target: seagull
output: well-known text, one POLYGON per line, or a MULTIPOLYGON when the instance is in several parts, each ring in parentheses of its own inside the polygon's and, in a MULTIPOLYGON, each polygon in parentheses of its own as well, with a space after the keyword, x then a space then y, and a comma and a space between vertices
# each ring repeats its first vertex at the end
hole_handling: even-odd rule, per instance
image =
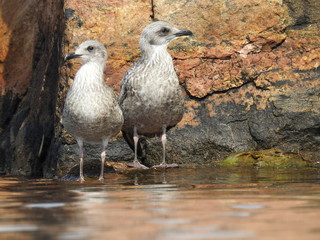
POLYGON ((101 164, 101 170, 99 180, 103 181, 104 166, 106 155, 106 148, 110 138, 116 136, 120 131, 123 124, 123 115, 116 96, 112 89, 104 83, 103 72, 107 58, 107 51, 104 45, 97 41, 89 40, 80 44, 76 51, 65 56, 65 60, 77 58, 81 59, 83 64, 77 72, 72 86, 68 92, 63 111, 62 122, 65 128, 76 140, 80 149, 80 181, 84 183, 83 166, 83 154, 84 150, 83 146, 83 142, 102 143, 101 164))
POLYGON ((142 154, 142 149, 139 140, 140 135, 148 137, 153 137, 161 134, 161 139, 163 151, 162 156, 162 161, 160 165, 152 166, 158 168, 177 167, 177 164, 166 164, 165 148, 167 141, 166 132, 177 124, 182 118, 184 111, 184 101, 176 72, 175 71, 172 58, 167 51, 167 47, 170 42, 180 37, 193 35, 191 31, 184 29, 178 29, 168 23, 161 21, 156 21, 146 26, 141 33, 140 42, 141 57, 127 70, 122 80, 119 101, 124 117, 124 124, 122 128, 122 132, 125 139, 129 145, 134 151, 135 155, 132 163, 127 165, 136 168, 148 169, 146 166, 140 163, 137 156, 142 154))

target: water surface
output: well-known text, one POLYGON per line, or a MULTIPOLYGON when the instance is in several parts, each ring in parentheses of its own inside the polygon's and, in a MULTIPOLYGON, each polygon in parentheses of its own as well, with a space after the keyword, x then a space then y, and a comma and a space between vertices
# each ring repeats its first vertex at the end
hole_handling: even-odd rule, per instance
POLYGON ((263 239, 320 240, 320 173, 319 169, 261 170, 210 168, 181 168, 164 171, 149 170, 145 171, 134 171, 124 174, 106 174, 105 183, 100 183, 97 178, 89 179, 83 184, 77 182, 40 179, 27 179, 8 177, 0 177, 0 239, 56 239, 63 240, 76 239, 149 240, 202 239, 263 239))

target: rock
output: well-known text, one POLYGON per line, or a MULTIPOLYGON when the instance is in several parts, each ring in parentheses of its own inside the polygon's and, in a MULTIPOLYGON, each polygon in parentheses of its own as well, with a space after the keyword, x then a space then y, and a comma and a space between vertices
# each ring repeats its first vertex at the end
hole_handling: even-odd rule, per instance
POLYGON ((258 0, 234 1, 217 1, 212 4, 211 2, 198 0, 190 1, 174 1, 165 0, 161 1, 154 1, 155 5, 155 16, 160 19, 187 25, 195 34, 194 40, 186 41, 172 47, 174 57, 180 60, 180 55, 185 55, 183 59, 192 58, 199 58, 203 60, 191 69, 188 65, 185 68, 184 63, 189 64, 187 59, 179 63, 178 68, 179 73, 189 72, 189 76, 184 76, 183 82, 187 92, 194 97, 201 98, 205 97, 217 91, 225 91, 229 89, 241 86, 252 79, 256 78, 263 69, 269 67, 262 63, 260 64, 264 67, 257 66, 261 58, 258 54, 252 54, 252 58, 244 59, 246 55, 250 53, 257 53, 268 51, 280 44, 286 39, 286 34, 284 31, 286 27, 286 8, 280 3, 283 1, 274 1, 262 2, 258 0), (255 46, 260 50, 257 52, 256 50, 246 51, 251 46, 255 46), (244 51, 248 53, 246 54, 238 54, 244 51))
POLYGON ((306 1, 302 0, 284 0, 284 2, 288 8, 288 12, 290 17, 289 20, 289 26, 294 26, 308 24, 318 23, 320 19, 320 15, 319 14, 320 8, 319 1, 317 0, 310 0, 306 1))
MULTIPOLYGON (((89 39, 93 39, 104 43, 107 47, 108 55, 108 59, 106 71, 106 80, 110 85, 114 86, 115 90, 119 91, 119 84, 125 71, 139 55, 139 40, 141 31, 147 24, 152 22, 151 16, 152 14, 152 7, 149 1, 132 1, 128 0, 122 1, 110 1, 100 0, 96 1, 82 0, 65 0, 65 6, 68 18, 66 22, 64 54, 71 52, 77 46, 82 42, 89 39)), ((71 75, 73 77, 78 67, 78 65, 68 65, 68 70, 72 71, 71 75)), ((70 77, 70 72, 65 75, 70 77)))
MULTIPOLYGON (((276 148, 286 152, 294 151, 316 157, 320 149, 319 67, 320 63, 320 51, 319 18, 320 2, 316 0, 276 0, 270 1, 248 0, 241 1, 233 0, 181 0, 177 1, 161 0, 146 1, 66 0, 46 0, 41 2, 33 0, 24 2, 14 0, 1 3, 0 41, 0 172, 5 173, 52 176, 58 164, 58 173, 64 173, 79 160, 73 147, 74 139, 64 131, 59 121, 66 93, 79 66, 77 62, 62 64, 62 56, 71 51, 83 40, 94 39, 107 44, 109 56, 104 80, 117 91, 123 74, 139 56, 139 38, 141 30, 155 19, 167 21, 181 28, 188 28, 194 32, 194 37, 176 41, 169 46, 186 100, 185 115, 181 122, 168 133, 168 159, 183 164, 211 164, 235 152, 276 148), (60 85, 58 90, 58 73, 60 73, 60 85)), ((120 135, 110 143, 108 161, 127 161, 133 156, 120 135)), ((147 164, 159 163, 161 156, 160 139, 146 139, 147 164)), ((94 146, 88 146, 86 160, 96 159, 100 150, 94 146)))
POLYGON ((56 160, 47 158, 50 146, 54 144, 54 125, 55 105, 59 81, 59 67, 62 53, 61 48, 63 28, 63 0, 25 1, 10 0, 1 2, 0 7, 1 14, 0 23, 0 106, 0 173, 10 173, 16 175, 43 176, 43 172, 52 173, 56 172, 56 160))
POLYGON ((312 162, 306 160, 298 153, 290 153, 277 149, 266 149, 268 150, 254 151, 249 151, 237 153, 232 154, 222 161, 218 163, 219 166, 228 167, 248 167, 269 168, 292 168, 305 167, 312 166, 312 162))
MULTIPOLYGON (((99 175, 101 170, 101 161, 91 161, 89 162, 85 162, 83 167, 84 175, 85 178, 98 178, 99 175)), ((79 174, 80 168, 79 170, 79 165, 75 165, 77 166, 73 166, 67 174, 62 177, 62 180, 67 181, 75 181, 79 179, 79 174)), ((104 168, 104 174, 106 174, 115 173, 116 172, 114 167, 110 165, 106 164, 104 168)))
MULTIPOLYGON (((115 162, 112 166, 119 171, 126 170, 121 166, 115 166, 116 164, 121 162, 130 161, 134 156, 130 148, 123 139, 119 139, 110 142, 107 147, 106 152, 106 159, 107 163, 115 162)), ((59 155, 58 168, 57 175, 61 177, 66 175, 74 166, 79 164, 79 152, 78 146, 75 142, 74 144, 64 144, 59 150, 58 157, 59 155)), ((85 143, 84 146, 85 151, 84 154, 84 159, 87 164, 91 162, 96 161, 95 162, 100 160, 101 149, 101 145, 85 143)))
MULTIPOLYGON (((320 52, 319 19, 317 11, 320 7, 319 1, 285 0, 265 1, 253 0, 239 1, 233 0, 229 1, 183 0, 178 1, 156 0, 150 2, 140 1, 133 3, 126 2, 126 8, 118 0, 108 4, 101 0, 93 2, 83 0, 81 4, 74 5, 74 1, 66 0, 67 8, 75 10, 67 22, 66 38, 69 42, 64 46, 68 51, 84 39, 91 37, 103 41, 108 45, 109 57, 106 75, 106 82, 119 89, 118 85, 123 73, 139 55, 138 46, 139 35, 142 28, 154 19, 167 21, 181 28, 188 28, 194 32, 194 37, 176 41, 169 46, 181 84, 185 90, 186 108, 184 117, 178 126, 169 131, 167 151, 168 159, 183 164, 211 164, 226 157, 232 152, 276 148, 286 151, 315 152, 319 151, 320 132, 319 99, 319 74, 320 52), (126 26, 121 26, 125 22, 116 18, 131 20, 126 26), (110 19, 106 22, 100 19, 110 19), (103 26, 101 31, 98 26, 103 26)), ((161 158, 161 144, 158 138, 145 140, 147 158, 145 164, 152 165, 159 162, 161 158)), ((131 157, 124 145, 124 151, 118 151, 119 155, 109 156, 121 161, 131 157)), ((73 78, 74 66, 66 66, 64 79, 73 78)), ((94 159, 93 151, 87 158, 94 159)))

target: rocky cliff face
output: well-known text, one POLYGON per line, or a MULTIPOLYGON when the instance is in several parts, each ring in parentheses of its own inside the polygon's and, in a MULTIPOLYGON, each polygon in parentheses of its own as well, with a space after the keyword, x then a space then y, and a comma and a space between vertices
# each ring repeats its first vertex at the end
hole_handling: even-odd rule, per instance
MULTIPOLYGON (((155 19, 167 21, 181 28, 188 28, 196 34, 193 38, 174 42, 169 46, 181 84, 185 90, 186 108, 184 119, 169 133, 168 156, 176 163, 206 164, 223 158, 232 152, 253 149, 263 149, 277 147, 287 151, 296 151, 315 152, 319 150, 320 123, 319 80, 320 49, 319 20, 320 1, 285 0, 259 1, 260 0, 230 1, 221 0, 213 1, 198 0, 184 1, 155 0, 151 1, 94 1, 82 1, 76 4, 71 0, 66 0, 66 7, 69 14, 67 23, 65 53, 72 49, 83 40, 93 38, 103 42, 108 46, 109 57, 106 73, 106 81, 117 91, 124 71, 139 57, 138 45, 141 29, 155 19)), ((132 157, 128 148, 120 138, 109 149, 109 157, 114 160, 126 160, 132 157)), ((147 165, 159 162, 161 151, 160 139, 147 139, 147 165)), ((72 77, 77 68, 76 64, 65 68, 65 78, 72 77)), ((98 149, 89 148, 88 158, 97 158, 98 149), (94 151, 96 156, 91 155, 94 151)), ((73 152, 68 144, 68 154, 73 152)))
MULTIPOLYGON (((139 56, 139 38, 141 30, 155 19, 167 21, 181 28, 187 28, 194 32, 194 37, 178 40, 169 45, 169 50, 173 58, 186 99, 185 115, 181 122, 169 132, 168 158, 178 163, 209 164, 225 157, 232 152, 248 150, 256 150, 277 147, 285 151, 295 151, 315 153, 319 151, 320 127, 320 79, 319 75, 320 53, 320 14, 320 2, 316 0, 274 0, 270 1, 248 0, 241 1, 233 0, 181 0, 177 1, 161 0, 146 1, 64 0, 66 23, 62 55, 74 50, 77 45, 86 39, 96 39, 106 44, 109 56, 105 73, 105 81, 117 91, 123 74, 139 56)), ((47 4, 52 11, 36 11, 36 14, 24 14, 35 1, 19 5, 19 11, 2 18, 0 34, 4 40, 0 48, 0 81, 2 93, 1 103, 1 158, 12 159, 12 169, 22 169, 26 172, 39 172, 44 162, 55 167, 57 149, 46 152, 40 151, 42 157, 36 156, 43 139, 46 150, 53 136, 53 109, 57 83, 55 78, 48 81, 46 72, 54 70, 46 64, 53 60, 50 66, 57 66, 59 50, 53 51, 58 46, 63 34, 51 34, 61 28, 58 22, 61 18, 61 1, 47 1, 42 4, 47 4), (26 33, 21 30, 28 28, 29 40, 21 42, 20 38, 12 38, 10 34, 21 36, 26 33), (26 56, 33 56, 32 62, 22 58, 14 59, 19 55, 16 51, 23 51, 26 56), (28 17, 33 24, 24 26, 18 24, 28 17), (29 141, 25 140, 32 132, 37 132, 38 137, 29 141), (37 24, 40 15, 42 24, 37 24)), ((77 148, 73 139, 61 127, 58 123, 65 95, 79 66, 78 62, 61 65, 60 89, 58 94, 57 117, 55 136, 59 138, 61 143, 58 154, 60 158, 59 169, 68 168, 67 163, 78 163, 77 148)), ((127 161, 133 157, 131 151, 120 136, 110 144, 108 151, 109 160, 127 161)), ((147 139, 147 164, 159 163, 161 154, 160 139, 147 139)), ((88 146, 86 159, 99 159, 99 147, 88 146)), ((2 9, 9 8, 18 1, 13 1, 9 4, 2 3, 2 9)), ((7 168, 10 161, 6 160, 6 165, 2 165, 2 169, 7 168)))
POLYGON ((63 0, 49 0, 39 1, 33 0, 25 1, 12 0, 8 1, 2 0, 0 4, 0 85, 1 92, 0 99, 0 172, 27 175, 42 175, 44 168, 48 173, 52 167, 47 159, 49 147, 53 144, 54 123, 55 105, 59 79, 59 69, 61 54, 61 41, 63 34, 63 0))

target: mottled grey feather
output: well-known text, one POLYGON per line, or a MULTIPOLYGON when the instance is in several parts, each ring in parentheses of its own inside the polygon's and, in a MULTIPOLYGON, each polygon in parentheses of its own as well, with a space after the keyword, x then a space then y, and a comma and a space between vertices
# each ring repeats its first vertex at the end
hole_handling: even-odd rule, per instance
POLYGON ((132 132, 133 126, 137 126, 138 133, 142 135, 152 135, 162 133, 162 125, 171 126, 176 125, 182 118, 184 110, 184 101, 176 72, 170 55, 167 51, 167 44, 172 41, 171 37, 167 42, 164 42, 159 45, 152 45, 149 41, 156 41, 148 38, 143 34, 148 31, 152 31, 157 32, 164 26, 172 30, 173 34, 179 30, 166 23, 160 21, 153 24, 152 28, 144 30, 141 37, 140 45, 142 53, 141 57, 128 70, 124 76, 122 82, 120 97, 120 105, 123 111, 124 117, 124 124, 122 130, 132 132))
MULTIPOLYGON (((176 125, 182 118, 184 111, 184 100, 172 59, 170 55, 167 51, 167 45, 173 40, 179 37, 192 34, 191 31, 178 29, 167 23, 160 21, 148 25, 142 32, 140 40, 141 57, 126 72, 122 80, 119 102, 124 114, 124 123, 122 130, 128 139, 133 136, 133 128, 136 127, 138 135, 153 136, 163 133, 163 127, 170 128, 176 125)), ((127 140, 128 143, 133 149, 132 142, 127 140)), ((138 155, 140 151, 138 145, 138 155)))
POLYGON ((78 71, 75 77, 74 82, 67 95, 63 113, 63 124, 66 130, 76 138, 79 138, 88 142, 100 142, 104 139, 108 139, 116 135, 121 129, 123 121, 122 113, 117 101, 117 98, 112 89, 105 84, 103 77, 103 71, 105 64, 107 52, 101 43, 94 41, 86 41, 80 45, 78 49, 75 53, 78 57, 80 54, 84 64, 78 71), (86 50, 88 46, 94 46, 98 53, 90 53, 86 50), (91 54, 93 57, 89 58, 91 54))
POLYGON ((73 84, 67 94, 62 117, 64 127, 76 139, 80 149, 80 181, 84 182, 83 167, 83 142, 102 143, 101 164, 101 170, 99 180, 103 180, 104 168, 104 164, 106 156, 106 149, 109 139, 117 134, 121 129, 123 122, 123 117, 122 112, 115 95, 112 89, 105 84, 103 77, 103 72, 107 56, 107 49, 100 43, 92 40, 83 42, 74 53, 71 53, 66 56, 66 60, 74 58, 80 58, 84 63, 76 74, 73 84))

